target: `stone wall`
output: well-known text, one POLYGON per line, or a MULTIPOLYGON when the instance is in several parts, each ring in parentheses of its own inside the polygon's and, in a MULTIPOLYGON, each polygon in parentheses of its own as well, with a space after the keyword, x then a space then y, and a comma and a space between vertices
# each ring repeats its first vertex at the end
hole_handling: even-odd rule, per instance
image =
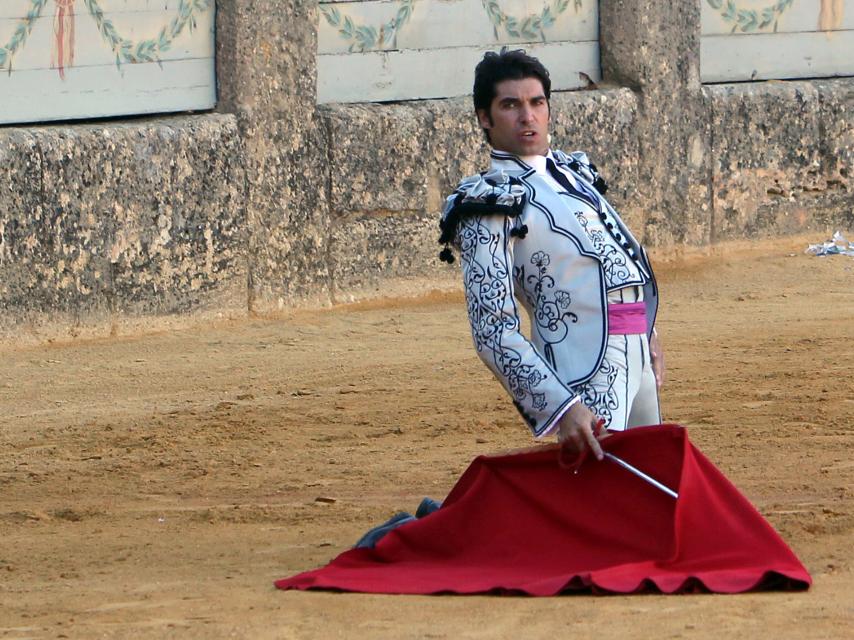
POLYGON ((0 337, 9 339, 71 337, 84 333, 115 333, 124 319, 197 313, 245 313, 247 271, 245 245, 246 226, 242 215, 244 175, 241 142, 233 116, 212 115, 203 117, 175 117, 134 122, 0 129, 0 337))
POLYGON ((854 82, 852 79, 754 83, 708 86, 703 93, 710 112, 712 164, 711 188, 712 198, 711 240, 716 241, 839 226, 850 228, 854 225, 854 182, 852 178, 854 146, 854 82))
MULTIPOLYGON (((0 129, 0 339, 39 340, 77 335, 119 333, 134 323, 273 312, 299 305, 334 303, 364 297, 422 291, 425 286, 457 286, 457 270, 437 261, 437 218, 445 195, 461 177, 485 167, 488 151, 466 99, 317 107, 315 99, 316 4, 312 0, 218 2, 217 57, 220 102, 216 113, 111 122, 0 129)), ((830 228, 854 228, 854 79, 703 85, 699 82, 699 0, 671 5, 650 0, 600 0, 603 84, 588 90, 552 95, 554 145, 567 150, 585 149, 609 182, 609 197, 648 245, 673 247, 814 230, 819 240, 830 228)))
POLYGON ((300 0, 231 0, 217 3, 217 73, 220 92, 219 112, 235 114, 245 151, 246 198, 244 204, 247 243, 245 249, 248 265, 248 306, 251 312, 264 313, 297 303, 329 303, 331 293, 329 259, 328 134, 315 103, 317 69, 315 64, 317 12, 316 2, 300 0))

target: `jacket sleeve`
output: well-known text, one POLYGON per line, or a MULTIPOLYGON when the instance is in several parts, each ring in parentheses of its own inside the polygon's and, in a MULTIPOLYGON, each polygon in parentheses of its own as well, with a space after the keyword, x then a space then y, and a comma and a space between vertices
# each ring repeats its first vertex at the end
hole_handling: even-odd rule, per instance
POLYGON ((514 221, 506 215, 468 215, 459 221, 455 242, 459 249, 469 319, 475 348, 480 358, 494 374, 512 397, 514 404, 533 432, 538 437, 551 432, 561 416, 579 398, 566 387, 544 359, 520 331, 520 322, 517 305, 513 295, 513 244, 515 239, 510 233, 514 221))

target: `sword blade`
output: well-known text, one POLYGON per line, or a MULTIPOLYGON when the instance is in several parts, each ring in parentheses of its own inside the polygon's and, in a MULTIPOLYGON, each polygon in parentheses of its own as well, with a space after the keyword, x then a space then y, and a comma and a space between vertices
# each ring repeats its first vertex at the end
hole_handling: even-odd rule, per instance
POLYGON ((678 499, 678 493, 674 491, 665 485, 618 457, 608 452, 604 452, 605 457, 663 492, 675 499, 678 499))

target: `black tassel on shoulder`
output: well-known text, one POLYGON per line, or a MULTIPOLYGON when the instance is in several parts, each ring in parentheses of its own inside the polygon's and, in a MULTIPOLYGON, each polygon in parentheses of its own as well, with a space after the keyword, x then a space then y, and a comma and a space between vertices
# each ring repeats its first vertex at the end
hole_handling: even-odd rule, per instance
MULTIPOLYGON (((502 215, 514 218, 521 214, 525 205, 525 196, 517 196, 512 204, 498 204, 498 199, 501 193, 494 190, 493 193, 486 194, 480 201, 465 201, 465 191, 457 191, 452 202, 445 215, 439 220, 440 236, 438 242, 446 246, 439 254, 440 260, 449 264, 455 263, 455 257, 451 245, 454 241, 458 226, 462 219, 469 216, 502 215)), ((527 228, 523 224, 516 233, 521 239, 527 232, 527 228)), ((518 179, 510 177, 511 184, 520 184, 518 179)), ((487 183, 492 184, 492 179, 486 179, 487 183)))
POLYGON ((520 239, 524 239, 528 232, 528 226, 524 224, 518 227, 514 227, 510 232, 510 236, 514 237, 518 237, 520 239))
POLYGON ((597 176, 593 182, 593 186, 601 195, 605 195, 608 189, 606 182, 600 177, 602 176, 597 176))

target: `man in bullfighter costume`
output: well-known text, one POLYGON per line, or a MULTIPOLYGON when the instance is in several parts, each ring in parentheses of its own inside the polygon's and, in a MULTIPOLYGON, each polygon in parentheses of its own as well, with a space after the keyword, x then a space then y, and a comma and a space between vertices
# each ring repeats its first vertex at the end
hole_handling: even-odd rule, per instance
POLYGON ((490 170, 463 180, 447 200, 441 222, 442 258, 450 263, 455 257, 451 245, 459 251, 470 323, 477 353, 502 383, 536 438, 554 434, 566 448, 581 453, 588 449, 600 460, 603 453, 596 437, 602 424, 612 431, 661 422, 657 393, 664 376, 663 358, 654 326, 659 292, 645 251, 604 196, 606 185, 584 153, 567 154, 550 148, 550 77, 544 66, 524 51, 488 52, 475 70, 474 105, 477 118, 492 148, 490 170), (532 323, 529 337, 520 333, 519 304, 526 309, 532 323))

